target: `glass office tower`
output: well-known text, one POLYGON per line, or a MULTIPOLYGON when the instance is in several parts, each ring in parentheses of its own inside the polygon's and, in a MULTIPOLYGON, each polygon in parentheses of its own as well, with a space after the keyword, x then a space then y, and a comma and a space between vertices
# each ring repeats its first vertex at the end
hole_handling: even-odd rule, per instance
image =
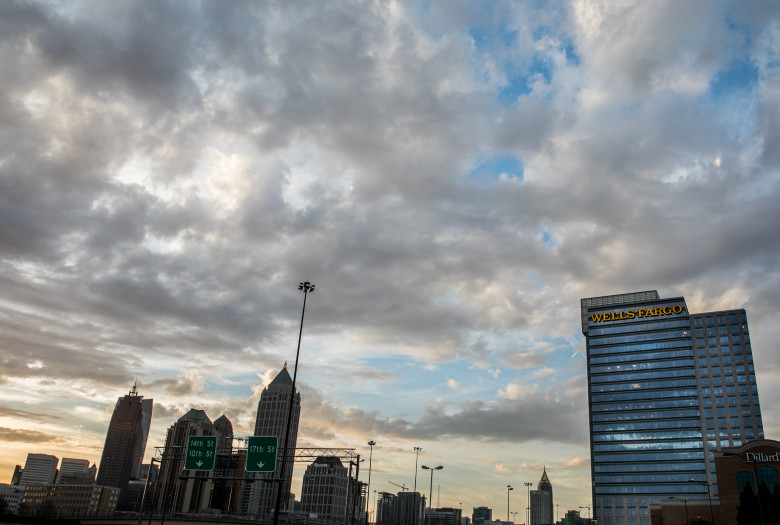
POLYGON ((582 299, 582 328, 587 347, 593 505, 594 516, 600 525, 650 525, 649 506, 670 498, 707 499, 709 491, 717 497, 717 485, 712 454, 718 446, 730 446, 763 436, 745 310, 690 315, 683 297, 661 299, 656 290, 582 299))

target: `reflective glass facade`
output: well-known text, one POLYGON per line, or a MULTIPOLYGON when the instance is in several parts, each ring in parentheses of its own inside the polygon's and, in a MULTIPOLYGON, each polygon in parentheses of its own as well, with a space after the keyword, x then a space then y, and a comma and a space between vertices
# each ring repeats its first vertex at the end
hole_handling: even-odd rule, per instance
POLYGON ((586 299, 582 299, 582 325, 587 347, 591 459, 594 515, 600 525, 649 525, 649 506, 670 497, 707 498, 708 485, 712 486, 713 498, 718 494, 712 454, 717 446, 734 446, 763 436, 745 310, 690 315, 683 297, 661 299, 655 291, 649 291, 586 299))

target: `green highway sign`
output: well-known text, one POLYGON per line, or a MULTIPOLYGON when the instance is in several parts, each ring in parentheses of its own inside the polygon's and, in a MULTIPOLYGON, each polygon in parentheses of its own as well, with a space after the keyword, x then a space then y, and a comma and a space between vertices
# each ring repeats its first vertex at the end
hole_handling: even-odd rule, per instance
POLYGON ((253 436, 248 439, 246 462, 246 472, 273 472, 276 470, 277 450, 278 439, 277 436, 253 436))
POLYGON ((212 471, 214 468, 216 454, 217 440, 217 436, 189 436, 187 446, 186 456, 184 469, 189 470, 212 471))

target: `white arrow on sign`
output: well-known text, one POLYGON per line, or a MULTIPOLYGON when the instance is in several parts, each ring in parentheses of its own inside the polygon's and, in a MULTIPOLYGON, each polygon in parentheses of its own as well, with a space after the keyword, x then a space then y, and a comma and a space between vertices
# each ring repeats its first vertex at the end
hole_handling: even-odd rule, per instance
POLYGON ((258 468, 263 469, 261 468, 265 465, 264 464, 263 462, 259 462, 257 463, 258 467, 258 468))
POLYGON ((199 461, 195 464, 199 467, 203 465, 203 462, 201 461, 199 461))

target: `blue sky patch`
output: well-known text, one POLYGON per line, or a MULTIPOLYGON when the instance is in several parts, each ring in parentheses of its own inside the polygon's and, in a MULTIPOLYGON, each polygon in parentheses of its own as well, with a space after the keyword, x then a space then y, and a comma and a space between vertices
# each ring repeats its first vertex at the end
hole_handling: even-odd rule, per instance
POLYGON ((479 159, 475 168, 469 174, 469 179, 474 185, 485 186, 491 184, 499 180, 503 173, 510 178, 522 180, 524 173, 524 168, 522 160, 513 155, 495 155, 479 159))
POLYGON ((748 60, 738 59, 731 62, 727 68, 720 71, 713 79, 710 85, 709 94, 715 98, 732 95, 746 91, 752 91, 758 83, 758 70, 754 64, 748 60))
POLYGON ((540 227, 538 231, 540 238, 545 245, 549 248, 553 248, 557 245, 557 241, 555 241, 545 227, 540 227))

